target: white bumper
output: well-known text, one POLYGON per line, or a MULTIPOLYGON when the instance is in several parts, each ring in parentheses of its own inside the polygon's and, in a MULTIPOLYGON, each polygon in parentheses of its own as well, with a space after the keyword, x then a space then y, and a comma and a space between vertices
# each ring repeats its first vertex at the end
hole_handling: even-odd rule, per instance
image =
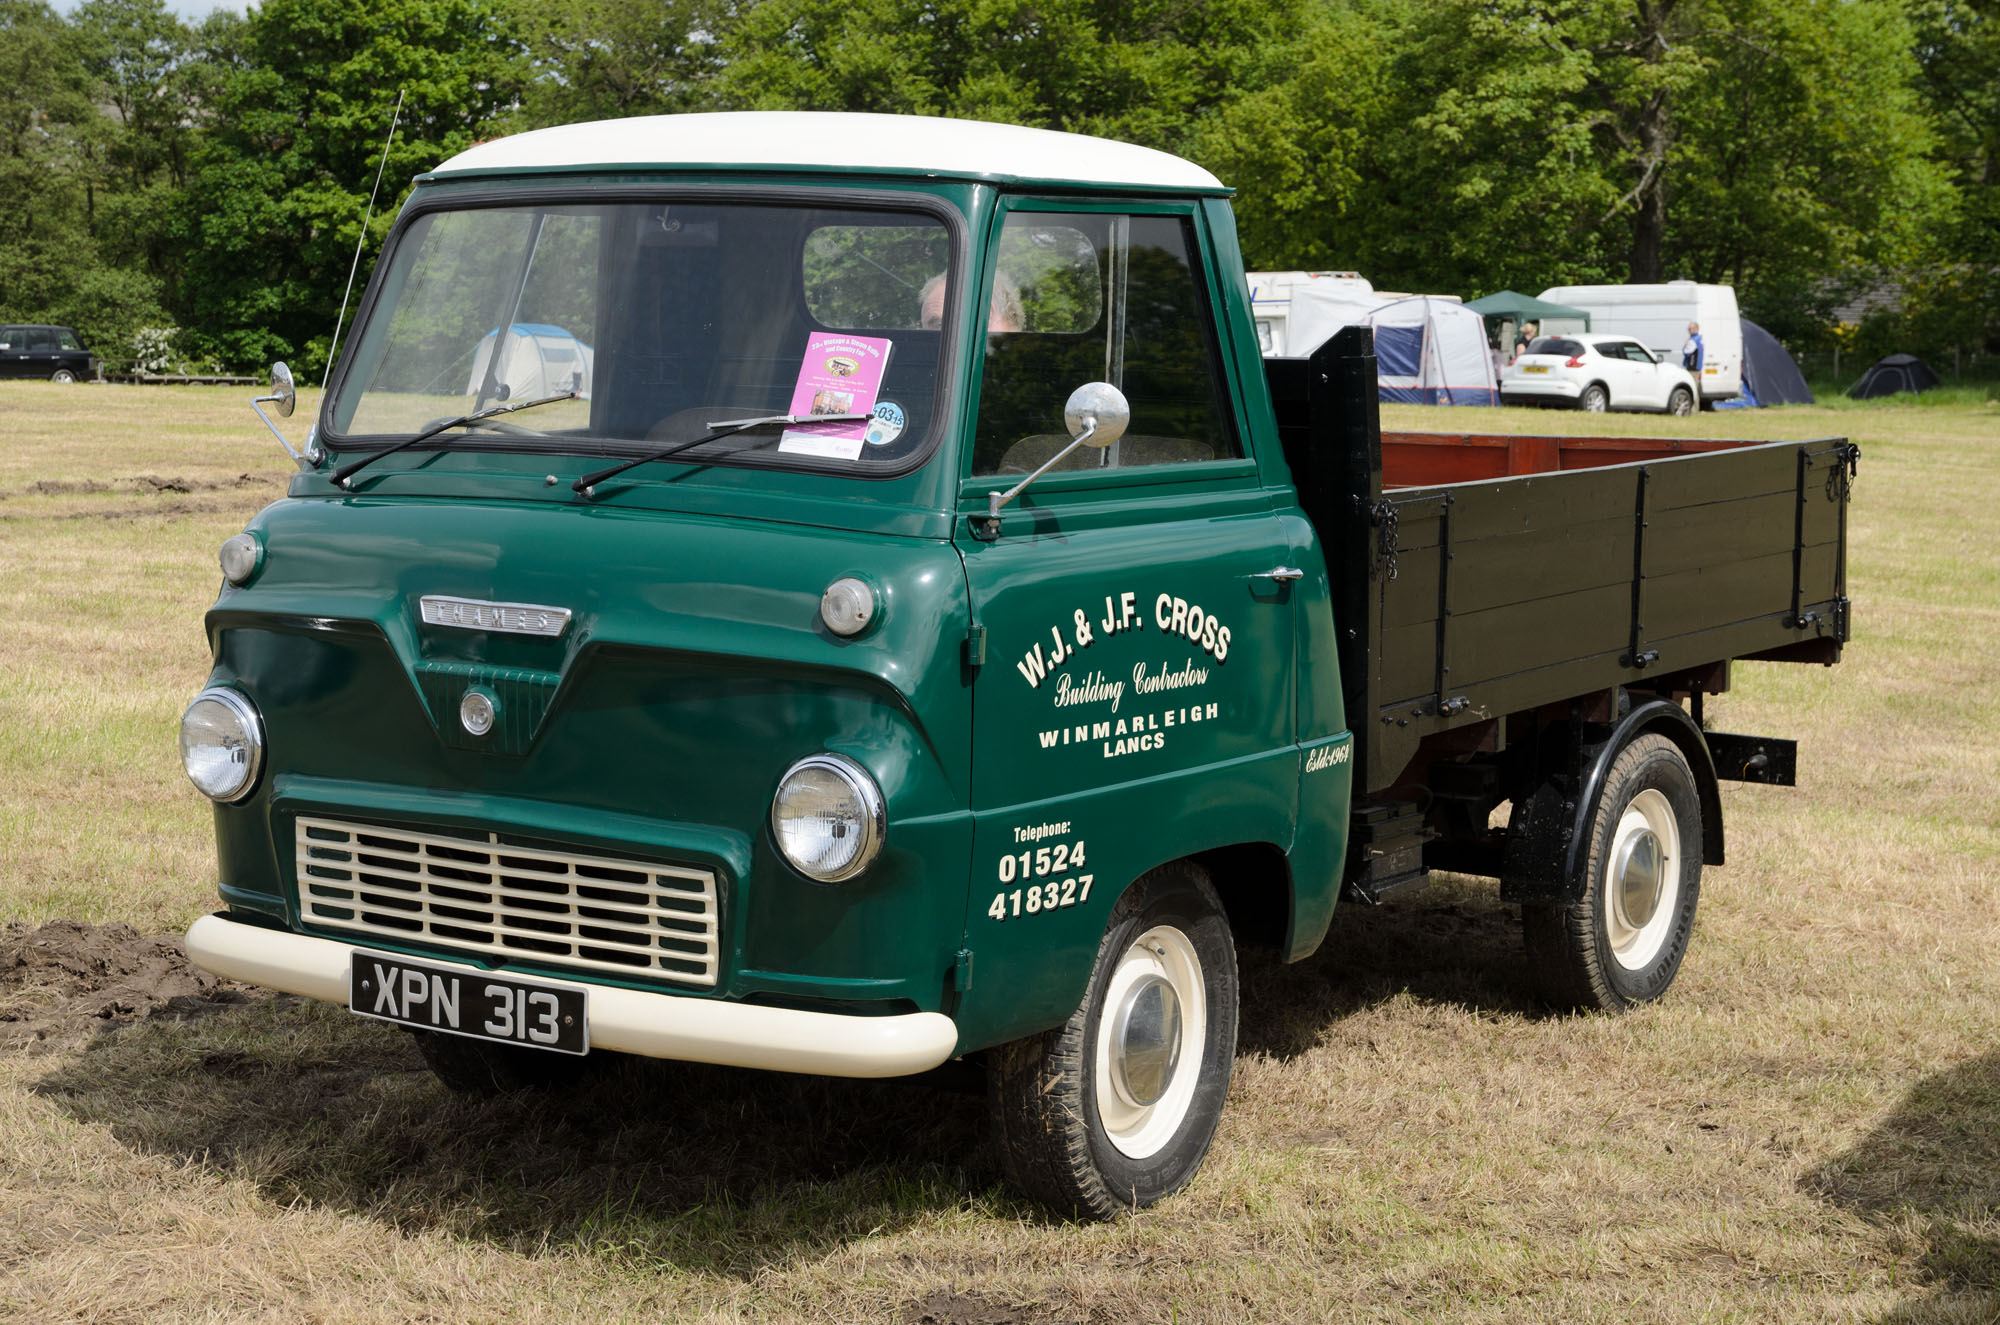
MULTIPOLYGON (((590 985, 588 1017, 591 1047, 653 1057, 819 1075, 866 1078, 908 1075, 935 1068, 951 1056, 958 1036, 952 1019, 936 1012, 866 1017, 785 1009, 590 985)), ((188 955, 197 966, 221 977, 342 1004, 348 1003, 351 954, 365 947, 249 925, 211 914, 196 921, 185 938, 188 955)), ((426 956, 432 964, 476 966, 426 956)))
POLYGON ((1583 385, 1575 379, 1550 375, 1520 375, 1502 378, 1499 389, 1504 401, 1506 397, 1577 399, 1583 385))

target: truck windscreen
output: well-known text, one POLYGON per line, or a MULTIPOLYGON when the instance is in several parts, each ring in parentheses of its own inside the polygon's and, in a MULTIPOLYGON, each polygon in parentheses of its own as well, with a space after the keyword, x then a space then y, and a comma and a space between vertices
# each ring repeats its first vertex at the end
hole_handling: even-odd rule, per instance
POLYGON ((939 218, 922 212, 700 201, 484 207, 422 212, 400 233, 329 405, 327 441, 337 449, 395 444, 440 421, 507 402, 575 392, 576 398, 423 443, 617 455, 694 442, 720 421, 781 414, 849 416, 848 421, 741 432, 695 448, 689 455, 705 463, 805 464, 864 472, 903 469, 929 449, 941 378, 938 315, 953 264, 950 232, 939 218))

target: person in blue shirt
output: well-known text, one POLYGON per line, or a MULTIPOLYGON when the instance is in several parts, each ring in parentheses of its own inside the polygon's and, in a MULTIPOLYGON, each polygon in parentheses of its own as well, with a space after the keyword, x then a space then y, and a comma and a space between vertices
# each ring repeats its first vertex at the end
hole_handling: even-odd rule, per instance
POLYGON ((1688 325, 1688 337, 1681 349, 1682 366, 1699 381, 1701 375, 1704 355, 1704 346, 1699 331, 1699 323, 1691 321, 1688 325))

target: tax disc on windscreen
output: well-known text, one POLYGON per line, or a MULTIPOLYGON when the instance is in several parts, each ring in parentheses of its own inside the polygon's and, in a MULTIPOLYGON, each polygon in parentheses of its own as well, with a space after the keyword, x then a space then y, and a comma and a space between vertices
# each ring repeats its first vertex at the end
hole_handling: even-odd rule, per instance
POLYGON ((892 401, 882 401, 875 406, 871 420, 866 429, 865 437, 868 444, 878 446, 885 445, 895 440, 905 429, 907 422, 906 413, 900 405, 892 401))

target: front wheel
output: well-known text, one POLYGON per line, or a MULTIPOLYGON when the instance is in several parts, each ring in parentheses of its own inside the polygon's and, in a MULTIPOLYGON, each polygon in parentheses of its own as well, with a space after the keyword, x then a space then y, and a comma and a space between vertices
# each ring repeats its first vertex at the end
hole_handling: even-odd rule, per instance
POLYGON ((1685 387, 1676 387, 1670 395, 1668 409, 1669 413, 1678 417, 1687 417, 1693 414, 1695 409, 1693 393, 1685 387))
POLYGON ((1601 413, 1608 409, 1609 401, 1607 389, 1601 385, 1593 383, 1585 388, 1578 397, 1577 408, 1583 412, 1601 413))
POLYGON ((1212 1141, 1226 1097, 1235 1047, 1239 995, 1234 945, 1224 911, 1204 871, 1183 861, 1154 870, 1135 883, 1114 909, 1081 1006, 1062 1027, 995 1049, 988 1071, 990 1103, 1002 1161, 1012 1182, 1027 1195, 1059 1210, 1099 1220, 1154 1203, 1184 1186, 1197 1172, 1212 1141))
POLYGON ((1523 909, 1523 932, 1532 972, 1549 1002, 1563 1007, 1617 1011, 1660 999, 1675 980, 1692 933, 1700 886, 1703 836, 1700 799, 1694 776, 1679 748, 1664 736, 1645 733, 1628 743, 1613 762, 1593 812, 1583 896, 1571 907, 1529 905, 1523 909))

